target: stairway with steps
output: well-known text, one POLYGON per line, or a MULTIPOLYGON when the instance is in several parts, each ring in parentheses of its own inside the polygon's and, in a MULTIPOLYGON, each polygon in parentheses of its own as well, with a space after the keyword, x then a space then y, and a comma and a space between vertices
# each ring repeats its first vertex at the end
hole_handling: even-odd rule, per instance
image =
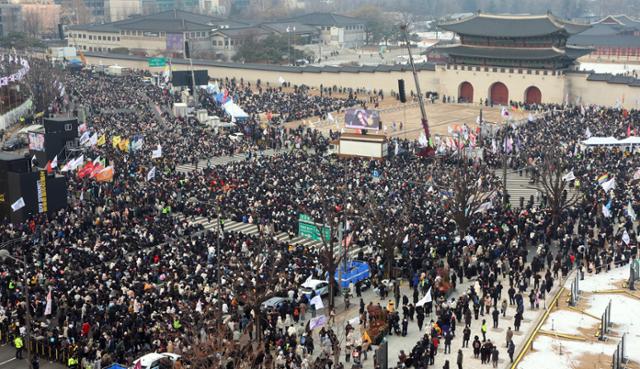
MULTIPOLYGON (((534 184, 530 183, 530 177, 526 175, 524 171, 522 176, 516 171, 509 169, 507 171, 507 191, 510 196, 510 203, 513 209, 520 207, 520 197, 524 197, 524 205, 526 206, 532 194, 534 197, 534 207, 539 207, 542 199, 542 192, 540 184, 534 184)), ((495 169, 494 171, 496 176, 501 179, 503 178, 503 169, 495 169)), ((571 196, 578 191, 572 187, 568 187, 569 196, 571 196)))
MULTIPOLYGON (((278 241, 288 243, 294 245, 300 245, 306 248, 313 249, 322 249, 322 242, 299 236, 289 237, 289 233, 282 232, 274 235, 270 234, 268 236, 278 241)), ((257 225, 229 220, 224 220, 224 231, 227 232, 232 231, 250 235, 259 235, 260 233, 257 225)), ((174 214, 180 220, 186 220, 193 225, 202 225, 205 230, 217 231, 218 227, 216 218, 209 218, 200 216, 192 217, 187 217, 183 214, 174 214)), ((361 248, 356 245, 349 250, 349 257, 352 258, 356 257, 361 248)), ((335 248, 335 256, 338 256, 340 249, 337 245, 335 248)))

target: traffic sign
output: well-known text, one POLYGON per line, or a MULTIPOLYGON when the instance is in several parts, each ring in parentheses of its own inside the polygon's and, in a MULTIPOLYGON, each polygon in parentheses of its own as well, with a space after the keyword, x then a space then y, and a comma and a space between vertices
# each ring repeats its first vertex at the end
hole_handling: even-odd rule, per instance
POLYGON ((149 67, 164 67, 166 64, 166 59, 163 57, 154 57, 148 59, 148 63, 149 67))
POLYGON ((320 229, 322 229, 322 233, 325 240, 329 241, 331 237, 331 232, 329 227, 323 226, 314 222, 312 218, 308 215, 300 213, 299 215, 298 230, 298 236, 302 237, 309 238, 316 241, 321 241, 320 234, 320 229))

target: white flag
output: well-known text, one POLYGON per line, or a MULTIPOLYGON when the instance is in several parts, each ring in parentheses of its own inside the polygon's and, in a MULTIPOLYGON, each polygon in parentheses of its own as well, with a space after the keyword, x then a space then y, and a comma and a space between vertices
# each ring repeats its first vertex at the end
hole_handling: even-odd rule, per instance
POLYGON ((625 229, 623 234, 622 237, 622 241, 627 245, 629 245, 630 241, 630 237, 626 229, 625 229))
POLYGON ((565 174, 562 178, 563 181, 571 181, 577 178, 575 176, 573 172, 573 171, 568 172, 570 173, 565 174))
POLYGON ((85 131, 82 135, 79 140, 80 145, 84 145, 89 141, 90 137, 90 133, 89 131, 85 131))
POLYGON ((488 210, 493 208, 493 206, 491 200, 480 205, 478 208, 474 213, 482 213, 487 211, 488 210))
POLYGON ((416 303, 416 306, 423 306, 423 305, 432 301, 431 292, 431 286, 428 291, 424 297, 416 303))
POLYGON ((612 215, 610 210, 608 206, 607 205, 603 205, 602 208, 602 213, 605 218, 610 218, 612 215))
POLYGON ((632 221, 636 221, 637 216, 632 206, 631 201, 629 201, 628 204, 626 211, 627 215, 631 218, 632 221))
POLYGON ((98 137, 98 136, 97 132, 93 134, 89 140, 88 146, 93 146, 97 145, 98 137))
POLYGON ((75 170, 79 167, 84 163, 84 155, 81 155, 81 156, 72 161, 71 165, 70 166, 70 170, 75 170))
POLYGON ((585 132, 585 135, 587 139, 591 137, 592 135, 588 127, 587 128, 585 132))
POLYGON ((601 184, 602 187, 605 192, 609 192, 611 189, 615 188, 615 177, 601 184))
POLYGON ((162 156, 162 149, 161 145, 157 145, 157 149, 152 151, 152 159, 159 158, 163 157, 162 156))
POLYGON ((147 181, 149 181, 154 178, 155 178, 156 171, 156 167, 155 166, 150 170, 149 171, 147 175, 147 181))
POLYGON ((63 167, 62 166, 61 172, 66 172, 70 170, 71 165, 72 161, 67 162, 63 167))
POLYGON ((22 208, 25 207, 25 203, 23 197, 20 197, 17 201, 12 204, 11 207, 14 212, 17 211, 22 208))
POLYGON ((402 242, 404 244, 409 242, 409 234, 406 234, 402 242))
POLYGON ((57 167, 58 165, 58 163, 57 154, 52 161, 51 163, 51 167, 52 169, 57 167))
POLYGON ((311 305, 314 305, 316 310, 319 310, 324 308, 323 302, 321 296, 320 296, 317 295, 313 297, 310 302, 311 305))
POLYGON ((44 314, 45 316, 53 314, 52 313, 52 292, 50 287, 47 296, 46 301, 46 305, 44 314))

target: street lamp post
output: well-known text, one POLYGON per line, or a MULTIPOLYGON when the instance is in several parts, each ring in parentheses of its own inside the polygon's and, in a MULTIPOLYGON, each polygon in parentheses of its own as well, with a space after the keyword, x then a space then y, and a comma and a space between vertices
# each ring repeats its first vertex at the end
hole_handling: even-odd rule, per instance
POLYGON ((30 296, 29 292, 27 267, 26 256, 26 252, 24 252, 21 260, 11 255, 8 250, 4 249, 0 249, 0 260, 10 259, 22 264, 25 269, 23 275, 23 281, 25 293, 26 315, 26 327, 25 344, 27 349, 28 355, 28 365, 29 369, 33 369, 32 362, 33 364, 33 352, 30 345, 31 341, 31 323, 30 300, 30 296))

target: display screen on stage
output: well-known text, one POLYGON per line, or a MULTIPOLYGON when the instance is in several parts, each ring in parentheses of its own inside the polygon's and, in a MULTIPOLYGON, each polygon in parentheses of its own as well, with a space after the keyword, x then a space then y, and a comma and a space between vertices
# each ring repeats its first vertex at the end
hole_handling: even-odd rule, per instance
POLYGON ((30 150, 37 151, 44 151, 45 149, 45 135, 41 133, 33 132, 29 132, 28 134, 29 148, 30 150))
POLYGON ((374 110, 356 109, 347 109, 345 113, 345 128, 362 129, 379 130, 380 116, 379 111, 374 110))

